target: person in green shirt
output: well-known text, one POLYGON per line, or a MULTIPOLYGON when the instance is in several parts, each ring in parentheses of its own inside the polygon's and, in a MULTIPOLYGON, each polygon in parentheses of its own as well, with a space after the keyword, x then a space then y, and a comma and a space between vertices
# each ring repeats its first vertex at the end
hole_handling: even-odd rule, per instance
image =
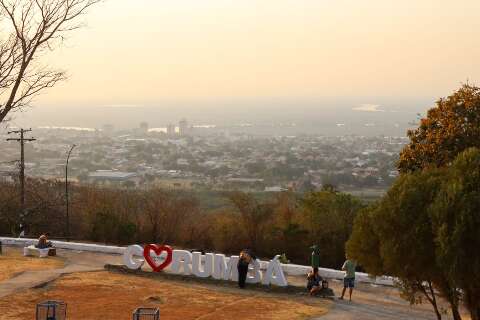
POLYGON ((355 271, 356 265, 354 261, 349 259, 346 255, 346 260, 342 266, 342 270, 345 271, 344 282, 344 287, 340 299, 343 299, 347 288, 349 288, 349 298, 351 302, 351 300, 353 289, 355 285, 355 271))

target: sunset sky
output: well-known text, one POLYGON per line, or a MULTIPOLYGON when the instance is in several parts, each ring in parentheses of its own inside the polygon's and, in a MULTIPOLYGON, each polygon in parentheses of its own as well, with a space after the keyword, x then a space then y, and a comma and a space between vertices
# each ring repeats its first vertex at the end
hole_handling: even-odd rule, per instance
POLYGON ((447 95, 465 81, 480 83, 480 0, 362 0, 108 0, 92 8, 85 18, 87 27, 72 34, 63 48, 49 55, 49 62, 67 70, 70 76, 69 81, 50 90, 37 100, 38 104, 66 105, 84 103, 104 105, 132 105, 167 100, 199 100, 278 97, 294 98, 341 97, 437 97, 447 95))

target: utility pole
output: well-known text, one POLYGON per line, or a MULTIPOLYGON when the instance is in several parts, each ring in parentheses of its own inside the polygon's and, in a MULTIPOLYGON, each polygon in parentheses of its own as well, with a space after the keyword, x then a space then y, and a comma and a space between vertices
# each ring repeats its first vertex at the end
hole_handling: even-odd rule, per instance
POLYGON ((25 138, 25 136, 24 136, 26 132, 31 132, 32 130, 30 129, 26 130, 22 129, 8 132, 8 134, 20 134, 20 138, 8 138, 7 141, 15 141, 20 142, 21 151, 20 166, 20 174, 19 174, 21 198, 21 206, 22 216, 25 212, 25 167, 24 150, 24 146, 25 142, 35 141, 37 139, 31 138, 25 138))
POLYGON ((69 210, 69 198, 68 177, 68 168, 69 160, 71 153, 76 146, 77 145, 73 144, 70 149, 67 156, 65 170, 65 185, 66 215, 66 238, 68 242, 70 238, 70 231, 69 210))

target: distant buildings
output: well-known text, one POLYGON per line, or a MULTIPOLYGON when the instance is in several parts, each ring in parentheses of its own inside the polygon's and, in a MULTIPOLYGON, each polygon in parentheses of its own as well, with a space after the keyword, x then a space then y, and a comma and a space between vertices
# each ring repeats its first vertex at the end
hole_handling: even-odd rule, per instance
POLYGON ((171 137, 172 137, 176 135, 176 129, 174 124, 168 124, 167 127, 167 135, 171 137))
POLYGON ((148 133, 149 127, 148 123, 146 122, 141 122, 140 125, 140 131, 143 133, 148 133))
POLYGON ((105 124, 103 127, 103 132, 108 134, 112 134, 114 131, 115 127, 111 124, 105 124))
POLYGON ((125 172, 109 170, 98 170, 88 174, 88 178, 89 182, 107 184, 113 184, 124 183, 128 181, 134 186, 138 183, 139 179, 138 174, 134 172, 125 172))
MULTIPOLYGON (((222 128, 201 133, 185 120, 181 120, 181 134, 190 138, 181 137, 178 127, 180 123, 170 124, 166 127, 149 129, 150 134, 140 134, 140 129, 147 130, 148 123, 139 124, 132 130, 115 130, 112 134, 64 129, 37 129, 41 139, 30 145, 25 171, 28 176, 50 179, 59 179, 64 176, 65 147, 74 143, 78 145, 79 154, 71 159, 70 173, 73 180, 76 176, 80 182, 126 187, 147 187, 159 185, 178 188, 178 184, 209 190, 234 190, 280 192, 286 189, 299 190, 317 190, 327 183, 346 189, 356 189, 377 187, 384 188, 389 186, 398 175, 395 165, 399 152, 408 141, 406 137, 382 137, 347 136, 329 137, 308 135, 296 137, 274 136, 267 137, 236 133, 224 136, 222 128)), ((18 170, 14 162, 19 156, 18 146, 8 143, 0 133, 0 181, 15 181, 18 170)))
POLYGON ((189 128, 188 127, 188 123, 186 119, 182 119, 179 123, 179 135, 183 137, 188 135, 189 128))

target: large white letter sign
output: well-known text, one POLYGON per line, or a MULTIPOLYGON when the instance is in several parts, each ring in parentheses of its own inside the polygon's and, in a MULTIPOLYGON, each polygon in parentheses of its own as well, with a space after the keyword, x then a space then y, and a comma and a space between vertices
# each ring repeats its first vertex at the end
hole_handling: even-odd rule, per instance
POLYGON ((226 259, 224 254, 215 254, 214 259, 213 272, 212 274, 213 278, 219 280, 224 279, 224 274, 225 274, 228 267, 227 264, 226 259))
POLYGON ((173 273, 177 273, 178 274, 182 273, 179 268, 183 268, 183 274, 186 275, 190 275, 191 273, 191 269, 192 255, 189 251, 183 250, 174 250, 173 253, 173 262, 171 266, 171 269, 173 273))
POLYGON ((260 260, 256 259, 258 260, 251 261, 253 262, 249 265, 249 273, 246 280, 247 283, 260 283, 262 280, 262 274, 260 270, 260 260), (253 275, 251 275, 251 273, 253 270, 253 275))
POLYGON ((127 247, 125 252, 123 256, 123 261, 125 265, 126 266, 130 269, 135 270, 140 269, 143 265, 145 261, 143 258, 143 253, 144 249, 139 245, 132 245, 128 247, 127 247), (136 258, 133 257, 141 257, 140 259, 136 258))
POLYGON ((207 253, 205 256, 205 262, 203 270, 201 270, 202 260, 202 254, 199 252, 193 252, 192 257, 192 272, 195 276, 203 278, 206 278, 212 275, 213 264, 214 256, 212 253, 207 253))
POLYGON ((231 256, 227 264, 227 267, 225 271, 223 279, 225 280, 238 281, 238 271, 237 266, 239 258, 239 256, 231 256))
POLYGON ((272 284, 284 287, 288 285, 287 281, 284 274, 280 263, 278 259, 279 259, 280 255, 276 255, 274 259, 269 262, 266 272, 263 278, 263 284, 266 285, 272 284))
MULTIPOLYGON (((141 269, 146 261, 155 272, 159 272, 168 267, 174 274, 192 275, 203 278, 212 277, 218 280, 238 281, 238 272, 237 265, 239 260, 239 256, 232 256, 229 258, 222 254, 207 253, 205 256, 198 252, 193 252, 182 250, 173 250, 170 246, 164 245, 148 244, 143 248, 138 245, 128 246, 124 252, 123 261, 128 268, 134 270, 141 269)), ((281 265, 279 261, 279 254, 266 264, 267 269, 264 274, 261 269, 261 261, 257 259, 251 262, 249 266, 249 270, 246 281, 249 283, 260 283, 267 285, 287 286, 288 284, 281 265)))

